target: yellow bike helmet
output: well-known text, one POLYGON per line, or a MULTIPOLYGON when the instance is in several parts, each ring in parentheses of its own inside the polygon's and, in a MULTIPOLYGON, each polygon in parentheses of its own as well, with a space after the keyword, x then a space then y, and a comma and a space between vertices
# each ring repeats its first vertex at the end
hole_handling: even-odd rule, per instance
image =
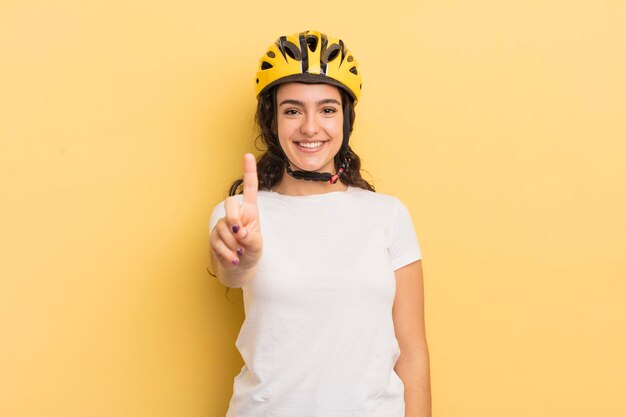
POLYGON ((344 89, 348 92, 356 104, 359 98, 362 85, 357 62, 354 58, 341 39, 328 37, 323 33, 315 31, 306 31, 287 36, 282 36, 273 44, 269 48, 259 61, 259 66, 256 79, 256 90, 257 96, 265 90, 279 84, 292 81, 314 83, 328 83, 344 89))

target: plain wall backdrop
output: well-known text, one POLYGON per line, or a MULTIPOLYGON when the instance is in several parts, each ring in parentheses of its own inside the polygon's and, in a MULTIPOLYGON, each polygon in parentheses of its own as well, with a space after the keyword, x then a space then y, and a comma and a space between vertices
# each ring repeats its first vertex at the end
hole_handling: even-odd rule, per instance
POLYGON ((424 256, 427 332, 431 356, 434 417, 621 417, 626 415, 626 282, 626 3, 622 1, 434 1, 338 2, 78 1, 1 0, 0 15, 0 416, 131 417, 224 416, 231 395, 233 379, 243 364, 234 344, 243 318, 241 289, 229 292, 209 273, 208 219, 213 206, 224 198, 229 184, 242 173, 242 153, 254 151, 254 81, 259 57, 278 36, 313 28, 344 39, 360 65, 364 83, 352 143, 378 191, 398 196, 410 209, 424 256))

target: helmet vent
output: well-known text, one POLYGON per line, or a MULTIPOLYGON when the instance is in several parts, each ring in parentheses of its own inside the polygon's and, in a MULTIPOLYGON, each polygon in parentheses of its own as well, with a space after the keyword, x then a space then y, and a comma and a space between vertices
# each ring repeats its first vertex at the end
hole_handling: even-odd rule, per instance
POLYGON ((338 55, 340 51, 340 47, 336 44, 332 44, 324 53, 324 56, 322 56, 322 61, 326 63, 330 62, 337 58, 338 55))
POLYGON ((315 52, 316 48, 317 48, 318 40, 316 36, 310 35, 308 37, 307 35, 306 41, 310 50, 313 52, 315 52))
POLYGON ((352 74, 358 75, 357 68, 355 67, 351 67, 353 68, 350 68, 349 72, 354 73, 352 74))
POLYGON ((301 56, 300 52, 297 46, 291 42, 287 41, 283 43, 283 44, 285 52, 289 57, 295 60, 299 61, 302 59, 301 56))
POLYGON ((263 61, 261 65, 261 70, 266 70, 274 67, 273 66, 273 65, 266 61, 263 61))

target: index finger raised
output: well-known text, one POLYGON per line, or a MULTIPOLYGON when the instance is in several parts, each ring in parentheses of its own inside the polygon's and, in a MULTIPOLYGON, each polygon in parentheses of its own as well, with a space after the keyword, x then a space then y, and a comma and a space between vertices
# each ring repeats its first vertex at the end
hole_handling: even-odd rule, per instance
POLYGON ((246 153, 244 156, 244 163, 243 186, 244 202, 250 204, 256 205, 257 201, 258 183, 257 171, 256 166, 256 161, 254 155, 250 153, 246 153))

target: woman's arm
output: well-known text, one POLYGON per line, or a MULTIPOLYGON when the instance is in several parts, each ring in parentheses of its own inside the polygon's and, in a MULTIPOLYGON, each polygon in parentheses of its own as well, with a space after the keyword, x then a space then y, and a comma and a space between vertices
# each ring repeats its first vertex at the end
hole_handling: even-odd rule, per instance
POLYGON ((395 271, 396 283, 396 294, 393 307, 393 315, 394 327, 401 353, 394 369, 403 382, 405 394, 405 417, 431 417, 431 399, 429 353, 426 339, 424 313, 424 296, 422 266, 421 260, 412 263, 395 271))

